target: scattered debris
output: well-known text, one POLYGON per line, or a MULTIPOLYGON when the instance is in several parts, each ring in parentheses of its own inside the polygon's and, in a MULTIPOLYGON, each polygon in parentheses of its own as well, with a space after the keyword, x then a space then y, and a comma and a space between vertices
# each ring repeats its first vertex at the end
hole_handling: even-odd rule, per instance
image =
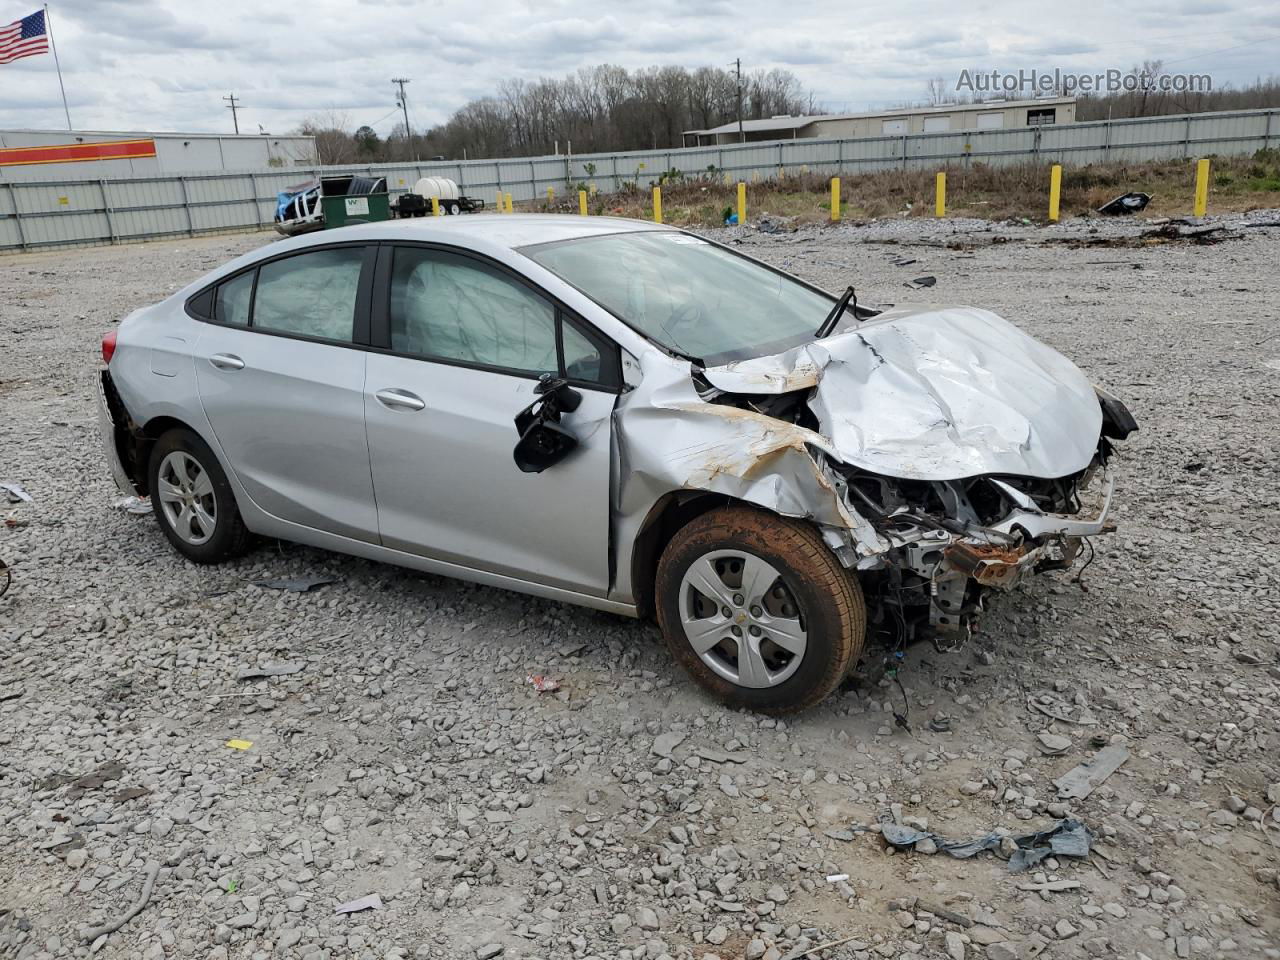
POLYGON ((1060 892, 1080 888, 1084 885, 1079 881, 1073 880, 1056 880, 1034 883, 1018 884, 1018 889, 1031 892, 1060 892))
POLYGON ((252 748, 254 742, 240 739, 233 739, 226 741, 226 746, 234 749, 243 751, 252 748))
POLYGON ((134 905, 117 919, 101 926, 92 928, 86 928, 81 931, 81 936, 84 941, 91 943, 119 929, 144 909, 150 900, 160 868, 160 861, 152 860, 147 863, 144 882, 139 898, 134 905))
POLYGON ((1097 212, 1106 215, 1127 215, 1139 212, 1145 209, 1152 199, 1151 195, 1140 192, 1129 192, 1117 197, 1100 207, 1097 212))
POLYGON ((269 579, 251 581, 252 585, 270 589, 301 593, 308 592, 318 587, 339 582, 336 578, 320 576, 310 576, 312 577, 269 579))
POLYGON ((801 960, 819 953, 834 947, 852 943, 859 940, 859 936, 851 936, 825 942, 808 949, 801 953, 786 955, 782 960, 801 960))
POLYGON ((4 525, 8 528, 17 528, 27 526, 30 522, 25 518, 20 517, 16 511, 12 511, 4 516, 4 525))
POLYGON ((14 481, 0 481, 0 490, 5 491, 9 503, 30 502, 34 501, 31 496, 24 488, 21 483, 14 481))
POLYGON ((1126 762, 1130 754, 1128 749, 1122 745, 1112 745, 1102 749, 1090 760, 1077 766, 1055 781, 1061 799, 1084 799, 1126 762))
POLYGON ((147 515, 152 513, 152 503, 149 497, 139 496, 127 496, 113 501, 113 507, 134 515, 147 515))
POLYGON ((245 668, 237 673, 236 679, 240 681, 261 678, 290 675, 298 673, 305 669, 305 662, 292 662, 269 663, 261 666, 245 668))
POLYGON ((1228 231, 1226 227, 1221 225, 1185 230, 1172 222, 1144 232, 1138 238, 1143 241, 1156 243, 1186 241, 1199 245, 1215 244, 1228 239, 1238 239, 1240 235, 1228 231))
POLYGON ((975 922, 968 917, 929 901, 918 900, 916 906, 920 910, 934 915, 946 921, 964 928, 971 928, 975 922))
POLYGON ((931 275, 919 277, 903 284, 910 289, 920 289, 929 288, 935 286, 937 281, 936 277, 931 275))
POLYGON ((1091 835, 1082 822, 1072 819, 1063 819, 1048 830, 1010 838, 993 831, 981 837, 968 840, 949 840, 936 834, 893 823, 881 823, 881 833, 889 844, 900 849, 912 848, 921 841, 931 841, 938 851, 958 859, 968 859, 983 851, 999 849, 1003 840, 1011 839, 1016 846, 1009 859, 1009 872, 1022 872, 1049 856, 1084 857, 1088 855, 1091 835))
POLYGON ((826 875, 826 881, 830 883, 835 883, 849 880, 849 875, 846 873, 842 873, 838 874, 826 875))
POLYGON ((41 791, 54 790, 68 785, 67 798, 74 799, 86 792, 98 789, 108 782, 119 780, 125 772, 124 763, 117 761, 112 761, 102 765, 92 772, 78 776, 64 773, 50 775, 35 784, 36 789, 41 791))
POLYGON ((1041 732, 1037 737, 1037 745, 1042 754, 1053 756, 1065 753, 1072 745, 1071 738, 1047 732, 1041 732))
POLYGON ((1067 703, 1051 693, 1042 692, 1028 696, 1028 705, 1030 709, 1056 720, 1075 725, 1096 725, 1097 721, 1084 705, 1067 703))
POLYGON ((335 910, 335 914, 347 914, 361 912, 367 910, 382 910, 383 904, 379 895, 375 893, 364 897, 341 904, 335 910))
POLYGON ((560 685, 559 681, 553 678, 542 675, 528 675, 525 680, 533 686, 536 691, 540 693, 545 692, 553 692, 559 689, 560 685))

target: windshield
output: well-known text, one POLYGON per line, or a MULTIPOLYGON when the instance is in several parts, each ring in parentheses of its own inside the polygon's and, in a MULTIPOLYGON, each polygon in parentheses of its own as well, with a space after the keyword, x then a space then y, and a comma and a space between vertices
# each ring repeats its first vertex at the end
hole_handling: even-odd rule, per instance
POLYGON ((833 306, 833 299, 787 276, 693 236, 672 231, 643 231, 582 238, 522 248, 521 252, 587 295, 637 331, 678 353, 703 360, 709 366, 776 353, 810 340, 833 306))

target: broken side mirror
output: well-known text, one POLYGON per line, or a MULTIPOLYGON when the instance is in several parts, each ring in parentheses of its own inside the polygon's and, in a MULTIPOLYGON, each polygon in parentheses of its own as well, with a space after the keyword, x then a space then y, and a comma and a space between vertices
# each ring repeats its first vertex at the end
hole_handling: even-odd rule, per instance
POLYGON ((561 461, 576 448, 578 440, 560 424, 561 412, 573 412, 581 403, 581 395, 564 381, 544 374, 535 390, 539 397, 515 417, 515 425, 520 438, 513 451, 515 464, 524 473, 539 473, 561 461))

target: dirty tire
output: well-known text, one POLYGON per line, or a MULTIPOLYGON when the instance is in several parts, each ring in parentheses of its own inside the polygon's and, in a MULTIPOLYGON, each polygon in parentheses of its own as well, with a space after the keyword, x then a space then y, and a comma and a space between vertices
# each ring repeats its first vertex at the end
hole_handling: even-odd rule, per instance
POLYGON ((656 605, 658 621, 672 655, 704 689, 729 706, 774 715, 804 710, 822 701, 840 684, 859 657, 865 637, 866 617, 864 598, 855 576, 846 571, 810 525, 749 507, 731 506, 707 512, 676 533, 659 560, 656 582, 656 605), (681 616, 681 583, 691 564, 711 552, 725 550, 751 553, 776 569, 804 617, 808 643, 800 664, 791 676, 774 686, 755 688, 742 686, 721 676, 703 661, 687 640, 681 616))
POLYGON ((196 433, 184 428, 175 428, 164 433, 154 444, 148 466, 148 488, 152 495, 153 513, 162 531, 177 551, 197 564, 216 564, 242 555, 250 544, 251 536, 242 519, 230 484, 216 457, 206 443, 196 433), (217 508, 214 534, 204 544, 187 543, 170 525, 157 498, 159 467, 168 455, 179 450, 194 458, 210 479, 217 508))

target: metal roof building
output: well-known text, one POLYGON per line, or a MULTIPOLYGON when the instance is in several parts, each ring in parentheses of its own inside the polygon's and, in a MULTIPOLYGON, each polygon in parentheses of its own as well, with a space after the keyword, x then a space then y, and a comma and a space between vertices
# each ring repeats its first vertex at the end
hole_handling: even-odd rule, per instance
POLYGON ((941 133, 968 130, 1014 129, 1022 127, 1066 124, 1075 122, 1075 97, 1060 97, 1015 101, 1005 101, 904 108, 856 113, 792 117, 788 116, 743 121, 741 139, 737 120, 711 129, 684 131, 684 146, 703 146, 786 139, 819 138, 880 137, 920 133, 941 133))
POLYGON ((0 181, 72 180, 129 177, 314 166, 318 160, 313 136, 223 135, 206 133, 0 130, 0 181))

